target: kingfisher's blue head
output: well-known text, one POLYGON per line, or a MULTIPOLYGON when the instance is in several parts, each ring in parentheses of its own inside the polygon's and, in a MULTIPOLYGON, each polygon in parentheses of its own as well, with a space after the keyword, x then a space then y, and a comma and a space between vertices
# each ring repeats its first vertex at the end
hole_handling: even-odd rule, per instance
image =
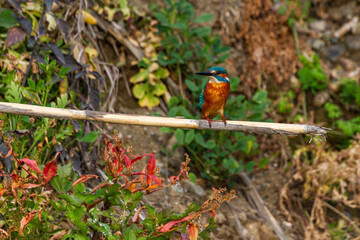
POLYGON ((217 82, 225 82, 230 83, 229 77, 227 72, 224 68, 220 67, 213 67, 208 70, 209 71, 200 72, 196 73, 196 74, 208 76, 210 81, 217 82))

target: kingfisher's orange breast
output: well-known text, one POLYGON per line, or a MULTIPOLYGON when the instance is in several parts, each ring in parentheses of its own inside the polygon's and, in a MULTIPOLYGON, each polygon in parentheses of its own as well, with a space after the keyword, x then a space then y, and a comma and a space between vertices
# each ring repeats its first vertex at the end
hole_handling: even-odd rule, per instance
POLYGON ((202 106, 202 114, 201 118, 204 118, 206 114, 209 118, 211 118, 216 117, 219 113, 223 113, 224 108, 228 98, 230 91, 230 84, 225 82, 216 83, 214 82, 208 82, 204 91, 204 102, 202 106))

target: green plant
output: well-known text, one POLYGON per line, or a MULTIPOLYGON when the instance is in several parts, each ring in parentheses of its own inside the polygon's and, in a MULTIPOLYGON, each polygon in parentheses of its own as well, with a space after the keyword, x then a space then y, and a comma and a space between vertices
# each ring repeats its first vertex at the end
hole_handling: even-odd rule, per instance
POLYGON ((340 120, 336 121, 336 125, 341 129, 343 133, 349 137, 353 137, 354 136, 356 132, 360 132, 360 117, 356 117, 349 120, 340 120))
POLYGON ((294 105, 293 102, 292 102, 295 96, 294 97, 294 92, 290 90, 286 93, 281 94, 281 99, 278 104, 278 109, 280 113, 285 114, 290 114, 292 110, 294 105))
POLYGON ((151 108, 157 106, 160 102, 159 97, 165 94, 166 90, 166 86, 161 80, 166 78, 169 74, 168 70, 162 67, 160 67, 158 63, 147 58, 143 58, 138 64, 140 70, 137 74, 130 78, 130 82, 134 84, 133 90, 134 96, 139 100, 139 104, 141 107, 145 107, 151 108))
POLYGON ((310 90, 315 95, 316 91, 324 89, 327 85, 327 77, 319 61, 319 59, 318 55, 314 54, 312 58, 313 59, 310 59, 304 56, 303 55, 299 56, 300 61, 304 66, 298 70, 298 76, 304 90, 310 90))
POLYGON ((334 222, 328 224, 330 234, 331 234, 332 239, 337 240, 345 240, 351 238, 349 233, 353 231, 354 230, 350 227, 346 226, 346 222, 342 219, 337 220, 337 224, 334 222))
POLYGON ((354 103, 359 106, 360 106, 360 85, 353 79, 342 79, 340 80, 341 84, 340 91, 340 95, 344 100, 345 102, 349 104, 354 103))
MULTIPOLYGON (((84 142, 94 141, 98 135, 94 132, 90 132, 88 136, 83 136, 84 133, 82 123, 79 123, 79 128, 75 129, 73 124, 68 120, 57 120, 46 118, 37 119, 25 116, 5 114, 0 117, 4 121, 3 130, 12 136, 15 140, 18 139, 13 146, 14 150, 19 154, 19 157, 28 157, 32 158, 37 154, 43 159, 47 159, 47 155, 58 146, 63 144, 68 146, 76 140, 84 142), (92 139, 87 139, 92 136, 92 139)), ((21 82, 15 80, 15 70, 8 73, 3 73, 0 79, 0 93, 4 101, 16 103, 34 103, 39 105, 64 108, 71 103, 67 93, 60 94, 58 82, 67 78, 67 74, 68 68, 63 67, 59 67, 55 60, 50 61, 46 56, 44 64, 40 63, 39 67, 42 73, 34 75, 35 79, 29 78, 26 85, 22 86, 21 82)))
MULTIPOLYGON (((144 195, 151 194, 188 178, 188 166, 190 159, 186 156, 186 162, 182 163, 179 175, 171 176, 167 185, 157 174, 155 154, 133 155, 130 147, 126 149, 116 136, 114 144, 107 139, 104 152, 105 170, 108 177, 108 181, 100 183, 92 189, 85 186, 85 182, 99 176, 93 175, 84 175, 80 177, 72 171, 72 163, 59 167, 56 160, 60 152, 44 166, 38 164, 37 161, 26 158, 18 159, 16 153, 7 148, 11 152, 15 167, 9 179, 2 178, 0 185, 0 196, 3 200, 0 209, 2 236, 13 239, 47 239, 51 238, 76 239, 171 239, 175 232, 181 237, 187 229, 192 240, 199 236, 203 239, 209 239, 210 230, 215 227, 213 218, 216 210, 222 202, 230 200, 236 196, 233 191, 227 194, 223 194, 225 189, 214 189, 211 197, 201 205, 194 203, 189 206, 187 210, 181 213, 176 213, 168 209, 161 211, 150 205, 140 206, 140 202, 144 195), (194 220, 208 212, 212 214, 208 226, 204 227, 199 226, 194 220), (133 170, 137 164, 148 158, 145 168, 141 173, 133 170), (199 228, 203 229, 198 235, 199 228), (145 217, 140 217, 141 213, 145 217)), ((8 139, 3 140, 9 145, 8 139)), ((0 171, 4 172, 1 165, 0 171)))
POLYGON ((163 37, 158 58, 160 64, 167 67, 171 71, 177 73, 180 79, 182 73, 189 73, 189 64, 194 64, 197 69, 202 69, 208 66, 209 64, 218 63, 225 61, 229 55, 228 50, 231 48, 221 45, 221 40, 219 36, 211 33, 211 27, 199 27, 198 23, 210 22, 213 18, 213 14, 208 13, 195 17, 194 8, 190 3, 184 0, 166 0, 167 6, 164 8, 160 8, 156 5, 152 5, 151 8, 155 18, 160 22, 157 26, 159 35, 163 37))
POLYGON ((330 119, 334 119, 339 118, 342 114, 341 110, 340 110, 339 106, 336 105, 328 102, 325 105, 325 110, 327 111, 328 115, 328 116, 330 119))

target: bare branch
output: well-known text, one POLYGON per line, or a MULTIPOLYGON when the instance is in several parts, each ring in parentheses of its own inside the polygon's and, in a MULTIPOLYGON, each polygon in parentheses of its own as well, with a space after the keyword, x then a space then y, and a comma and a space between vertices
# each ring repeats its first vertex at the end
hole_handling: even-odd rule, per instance
POLYGON ((30 116, 35 117, 43 117, 63 119, 82 120, 87 120, 110 123, 129 125, 136 125, 162 127, 168 127, 192 129, 224 130, 229 131, 238 131, 250 133, 276 134, 292 136, 303 134, 309 134, 315 136, 326 136, 327 132, 332 130, 328 128, 304 124, 292 124, 276 123, 262 122, 240 121, 227 121, 226 125, 221 121, 213 121, 211 128, 206 120, 202 120, 164 117, 150 116, 134 115, 100 112, 96 111, 80 110, 64 109, 24 104, 12 103, 8 103, 0 102, 0 113, 6 113, 30 116))

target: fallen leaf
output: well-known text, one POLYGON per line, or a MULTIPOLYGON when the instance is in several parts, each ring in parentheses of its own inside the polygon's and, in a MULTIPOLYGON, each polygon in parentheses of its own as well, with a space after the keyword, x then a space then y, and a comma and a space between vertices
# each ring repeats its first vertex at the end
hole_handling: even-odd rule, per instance
POLYGON ((5 44, 5 48, 11 47, 10 46, 15 44, 24 40, 26 36, 26 34, 23 30, 22 28, 18 27, 13 27, 8 30, 5 44))
POLYGON ((97 24, 97 19, 89 13, 84 11, 83 9, 82 11, 82 15, 86 23, 93 25, 97 24))

